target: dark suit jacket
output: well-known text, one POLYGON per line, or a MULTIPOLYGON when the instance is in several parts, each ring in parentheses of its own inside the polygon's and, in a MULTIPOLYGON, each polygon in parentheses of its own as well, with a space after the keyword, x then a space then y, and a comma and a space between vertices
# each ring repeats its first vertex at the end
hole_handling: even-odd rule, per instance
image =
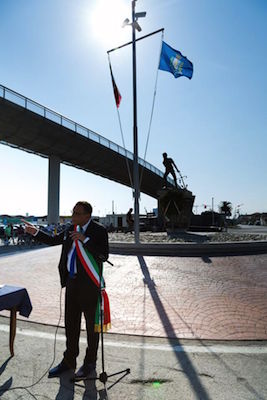
MULTIPOLYGON (((85 237, 89 237, 89 239, 83 246, 87 248, 94 257, 101 269, 102 267, 102 262, 108 259, 109 252, 108 239, 108 235, 106 229, 100 224, 92 220, 89 224, 85 233, 85 237)), ((48 235, 40 230, 35 237, 36 240, 49 245, 56 245, 63 244, 62 249, 61 255, 58 267, 60 276, 61 286, 65 288, 68 276, 67 263, 67 257, 70 250, 73 242, 69 235, 69 232, 74 230, 74 226, 72 225, 68 229, 53 237, 48 235)), ((80 273, 84 275, 84 279, 88 279, 88 283, 93 289, 97 289, 95 285, 88 276, 85 271, 79 260, 77 258, 77 268, 80 273)))

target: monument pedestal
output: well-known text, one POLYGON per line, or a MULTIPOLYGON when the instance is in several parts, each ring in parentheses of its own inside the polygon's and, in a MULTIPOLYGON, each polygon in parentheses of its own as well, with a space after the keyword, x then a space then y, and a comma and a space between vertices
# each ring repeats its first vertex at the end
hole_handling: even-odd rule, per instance
POLYGON ((187 230, 189 227, 192 214, 192 210, 195 197, 192 192, 186 189, 178 188, 166 188, 158 191, 158 213, 160 224, 165 228, 168 233, 173 234, 182 230, 187 230))

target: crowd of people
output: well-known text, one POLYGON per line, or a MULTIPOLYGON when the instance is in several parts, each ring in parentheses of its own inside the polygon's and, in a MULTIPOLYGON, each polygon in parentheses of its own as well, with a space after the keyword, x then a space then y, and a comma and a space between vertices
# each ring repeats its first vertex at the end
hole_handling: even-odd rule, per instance
POLYGON ((25 243, 26 238, 24 233, 24 229, 22 225, 16 226, 18 225, 14 226, 13 224, 7 224, 9 225, 4 225, 0 226, 0 240, 4 245, 25 243))
MULTIPOLYGON (((0 225, 0 245, 6 245, 4 246, 14 245, 21 245, 21 246, 25 245, 27 246, 36 244, 31 235, 25 232, 25 224, 15 224, 9 223, 6 225, 0 225)), ((52 236, 60 232, 65 229, 66 225, 64 224, 60 224, 56 225, 52 224, 50 225, 42 226, 42 231, 46 232, 52 236)))

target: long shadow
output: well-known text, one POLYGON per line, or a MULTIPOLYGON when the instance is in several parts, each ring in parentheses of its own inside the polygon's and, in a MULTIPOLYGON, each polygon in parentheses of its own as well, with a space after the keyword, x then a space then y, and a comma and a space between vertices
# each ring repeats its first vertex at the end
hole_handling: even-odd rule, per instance
POLYGON ((0 397, 4 395, 4 393, 10 389, 13 381, 13 379, 11 376, 4 384, 0 386, 0 397))
MULTIPOLYGON (((159 316, 161 320, 166 333, 171 334, 172 338, 176 338, 179 344, 179 340, 177 337, 160 298, 158 294, 156 289, 155 284, 151 278, 149 271, 143 256, 138 256, 138 260, 147 285, 157 310, 159 316)), ((179 353, 175 352, 176 357, 188 379, 197 397, 202 400, 211 400, 206 390, 202 384, 196 371, 193 366, 191 361, 186 353, 179 353)), ((168 337, 170 344, 173 345, 173 341, 168 337)))
MULTIPOLYGON (((142 342, 143 346, 141 348, 141 353, 139 365, 139 370, 141 373, 141 381, 143 382, 145 378, 145 353, 144 349, 145 341, 145 337, 143 334, 142 338, 142 342)), ((143 302, 143 314, 142 312, 143 318, 144 327, 147 319, 146 312, 146 281, 144 277, 143 281, 144 285, 143 302)), ((142 399, 143 397, 144 399, 144 389, 145 391, 144 385, 140 385, 139 388, 139 394, 138 398, 142 399)))
POLYGON ((184 232, 176 232, 173 234, 169 234, 170 239, 175 238, 182 239, 186 242, 201 243, 208 242, 210 241, 210 237, 208 235, 202 234, 204 235, 199 234, 184 232))
POLYGON ((82 384, 72 382, 73 375, 72 372, 65 372, 60 378, 60 385, 59 390, 56 396, 55 400, 72 400, 74 399, 75 391, 75 386, 80 388, 85 389, 83 395, 82 399, 85 400, 97 400, 97 392, 96 385, 94 380, 90 380, 86 381, 82 384))
MULTIPOLYGON (((240 376, 221 358, 210 346, 205 343, 203 339, 199 338, 197 338, 198 342, 209 351, 211 355, 219 361, 232 375, 236 377, 237 381, 240 380, 240 376)), ((265 400, 265 398, 260 395, 249 383, 245 378, 241 378, 246 389, 254 395, 255 400, 265 400)), ((191 332, 191 333, 195 335, 194 331, 192 329, 188 324, 172 306, 173 305, 169 304, 173 311, 177 316, 191 332)), ((162 296, 165 300, 164 296, 162 296)))
MULTIPOLYGON (((9 390, 12 384, 13 380, 13 379, 11 376, 5 383, 0 386, 0 397, 3 396, 4 393, 9 390)), ((4 371, 8 363, 11 359, 12 358, 11 356, 1 365, 0 370, 0 376, 4 371)))
MULTIPOLYGON (((144 277, 144 281, 147 285, 149 289, 159 315, 161 319, 166 332, 171 333, 173 337, 177 339, 179 344, 179 340, 176 335, 162 303, 156 290, 154 281, 151 278, 148 268, 144 259, 142 256, 138 256, 138 260, 142 270, 144 277)), ((201 400, 209 399, 209 397, 202 385, 190 361, 185 353, 176 353, 176 357, 180 363, 185 373, 188 377, 194 390, 201 400), (203 395, 202 389, 205 393, 203 395)), ((215 358, 234 376, 238 379, 240 379, 239 375, 216 353, 200 338, 196 338, 202 346, 208 349, 211 355, 215 358)), ((249 383, 245 378, 243 384, 247 390, 255 396, 255 400, 265 400, 249 383)), ((170 304, 170 306, 177 316, 190 330, 194 334, 195 334, 192 329, 173 307, 170 304)), ((171 345, 173 345, 172 340, 168 338, 171 345)), ((211 262, 209 259, 205 262, 211 262)))
POLYGON ((11 360, 12 356, 8 357, 10 358, 6 358, 8 359, 1 365, 0 370, 0 375, 3 373, 9 361, 11 360))

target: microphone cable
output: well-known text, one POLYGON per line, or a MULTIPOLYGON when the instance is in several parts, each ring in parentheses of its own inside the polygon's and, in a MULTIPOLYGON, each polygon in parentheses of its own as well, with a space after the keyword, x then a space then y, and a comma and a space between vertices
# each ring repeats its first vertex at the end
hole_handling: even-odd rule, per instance
POLYGON ((22 386, 16 386, 5 390, 4 388, 0 389, 0 398, 5 392, 9 391, 21 389, 19 390, 25 390, 36 400, 38 400, 33 393, 31 393, 29 389, 35 386, 41 382, 41 381, 46 375, 52 367, 55 361, 56 355, 56 339, 60 323, 62 316, 62 288, 61 286, 60 295, 60 313, 58 322, 56 328, 54 338, 53 355, 53 359, 50 365, 49 366, 42 375, 37 381, 30 385, 22 386))

